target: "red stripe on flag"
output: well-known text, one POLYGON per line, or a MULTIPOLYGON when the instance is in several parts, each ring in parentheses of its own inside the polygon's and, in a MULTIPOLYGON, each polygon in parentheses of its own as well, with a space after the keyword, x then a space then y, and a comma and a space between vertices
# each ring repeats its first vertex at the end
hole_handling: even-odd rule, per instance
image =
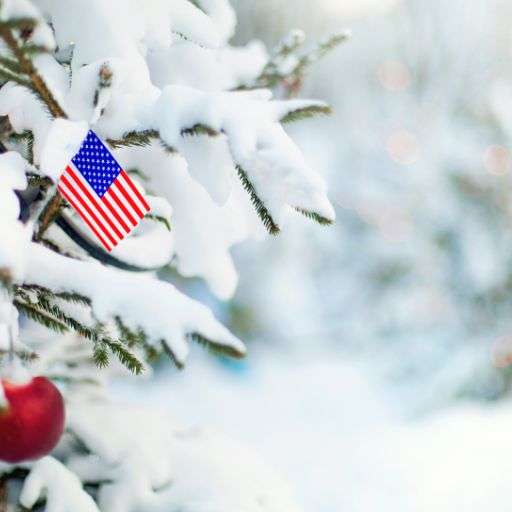
POLYGON ((67 193, 59 186, 58 188, 60 192, 73 207, 80 216, 101 242, 105 249, 110 252, 111 248, 96 229, 86 216, 81 213, 80 209, 67 193))
POLYGON ((93 210, 89 206, 83 199, 66 177, 66 175, 61 176, 61 180, 66 186, 70 190, 81 205, 89 214, 93 219, 98 226, 112 243, 116 247, 117 243, 108 230, 97 217, 93 210))
POLYGON ((131 179, 126 172, 122 169, 120 174, 121 174, 132 191, 143 205, 146 209, 148 212, 150 209, 150 207, 131 179))
POLYGON ((118 178, 114 182, 119 190, 128 202, 130 205, 140 218, 144 217, 144 215, 140 209, 136 204, 133 199, 123 186, 118 178))
POLYGON ((116 219, 126 232, 128 234, 130 231, 130 229, 126 224, 122 218, 114 208, 111 204, 109 200, 107 198, 105 194, 101 199, 102 201, 107 207, 116 219))
POLYGON ((79 187, 84 194, 99 212, 104 220, 108 223, 111 228, 120 239, 124 237, 119 230, 104 211, 99 203, 95 199, 89 191, 76 175, 70 166, 68 166, 67 169, 68 174, 72 177, 75 182, 79 187))
POLYGON ((133 217, 129 212, 123 203, 122 203, 113 189, 112 185, 108 191, 115 202, 134 226, 138 225, 137 224, 137 223, 133 217))

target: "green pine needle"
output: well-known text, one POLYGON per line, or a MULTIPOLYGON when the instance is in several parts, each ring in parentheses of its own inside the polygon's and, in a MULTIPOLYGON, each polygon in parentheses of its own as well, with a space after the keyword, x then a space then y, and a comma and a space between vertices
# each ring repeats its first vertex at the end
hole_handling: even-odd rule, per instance
MULTIPOLYGON (((21 133, 10 133, 9 138, 15 142, 21 143, 25 145, 25 156, 27 160, 31 163, 33 163, 34 157, 33 153, 34 137, 33 133, 29 130, 26 130, 21 133)), ((46 179, 51 185, 51 180, 48 178, 40 176, 41 179, 46 179)))
POLYGON ((297 109, 288 113, 279 120, 282 124, 294 122, 318 116, 319 115, 328 115, 332 113, 331 107, 324 105, 313 105, 297 109))
POLYGON ((93 360, 95 364, 98 368, 106 368, 110 363, 107 349, 104 344, 99 343, 94 343, 93 348, 93 360))
POLYGON ((131 168, 133 169, 128 169, 127 172, 129 175, 133 175, 144 181, 148 181, 148 176, 141 171, 142 170, 135 168, 131 168))
POLYGON ((1 22, 1 25, 5 27, 10 29, 21 30, 32 30, 36 27, 37 23, 38 23, 36 19, 32 18, 24 17, 17 18, 12 18, 1 22))
POLYGON ((147 219, 162 223, 170 233, 171 227, 170 223, 168 219, 162 216, 151 214, 146 214, 145 217, 147 219))
POLYGON ((245 357, 245 352, 239 352, 236 348, 227 345, 221 344, 213 340, 207 338, 199 333, 195 332, 187 335, 187 338, 192 341, 201 345, 209 351, 217 355, 240 359, 245 357))
POLYGON ((124 135, 122 139, 107 139, 107 141, 111 147, 115 149, 125 147, 142 147, 150 145, 154 139, 158 139, 160 134, 155 130, 145 130, 143 131, 131 131, 124 135))
POLYGON ((0 67, 0 78, 2 78, 6 81, 12 81, 17 83, 29 89, 32 89, 32 85, 29 81, 22 77, 8 70, 3 67, 0 67))
POLYGON ((71 293, 53 293, 45 288, 33 285, 24 289, 20 287, 15 287, 15 295, 19 298, 15 299, 15 305, 30 318, 50 329, 62 333, 71 330, 78 333, 84 338, 93 342, 93 359, 99 367, 103 367, 109 363, 108 350, 118 357, 121 363, 127 367, 132 373, 139 374, 145 369, 142 364, 121 341, 114 340, 104 334, 103 327, 99 324, 95 327, 89 327, 67 314, 56 304, 52 300, 56 298, 85 305, 90 305, 89 299, 80 295, 71 293), (36 293, 37 302, 33 302, 27 291, 36 293))
POLYGON ((268 232, 273 235, 277 235, 280 231, 280 227, 276 224, 267 208, 257 194, 245 171, 238 165, 236 167, 238 174, 243 186, 250 196, 251 201, 264 225, 268 232))
POLYGON ((0 55, 0 65, 4 68, 15 74, 22 74, 22 70, 19 64, 16 60, 6 57, 1 57, 0 55))
POLYGON ((144 368, 143 364, 128 350, 124 344, 119 341, 105 337, 101 337, 95 345, 95 359, 96 357, 96 348, 100 342, 102 344, 106 347, 115 355, 116 355, 120 362, 133 373, 137 375, 141 374, 143 372, 144 368))
POLYGON ((51 317, 51 316, 44 313, 34 306, 20 301, 15 299, 14 304, 18 310, 22 312, 26 316, 32 320, 46 327, 47 329, 55 331, 61 334, 67 332, 68 330, 67 326, 51 317))
POLYGON ((51 185, 52 182, 49 178, 32 173, 26 173, 26 175, 29 186, 36 187, 41 189, 44 190, 48 189, 51 185))
POLYGON ((191 136, 206 135, 212 137, 220 135, 218 131, 206 125, 202 124, 196 124, 189 128, 185 128, 181 130, 181 136, 191 136))
POLYGON ((15 287, 15 293, 20 293, 23 291, 33 291, 37 293, 41 293, 61 299, 71 303, 80 304, 86 306, 91 306, 91 301, 89 298, 75 292, 55 292, 47 288, 40 285, 32 284, 23 284, 23 285, 15 287))
POLYGON ((171 347, 167 341, 165 340, 161 340, 161 345, 164 352, 178 369, 181 371, 184 367, 183 363, 178 360, 177 359, 171 347))
POLYGON ((319 214, 315 212, 304 209, 299 207, 295 207, 295 210, 303 215, 308 218, 316 222, 321 225, 327 226, 328 225, 332 225, 333 221, 332 220, 322 216, 319 214))
POLYGON ((28 56, 32 56, 43 53, 48 53, 48 48, 42 45, 39 45, 29 42, 26 43, 20 46, 20 50, 26 55, 28 56))

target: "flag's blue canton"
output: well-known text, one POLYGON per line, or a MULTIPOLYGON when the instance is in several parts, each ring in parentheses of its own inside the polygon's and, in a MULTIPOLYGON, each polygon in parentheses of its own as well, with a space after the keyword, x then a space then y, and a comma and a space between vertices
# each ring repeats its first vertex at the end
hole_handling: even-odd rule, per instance
POLYGON ((75 166, 81 173, 99 197, 103 196, 121 171, 121 168, 115 159, 94 132, 89 131, 78 153, 73 157, 72 161, 75 166))

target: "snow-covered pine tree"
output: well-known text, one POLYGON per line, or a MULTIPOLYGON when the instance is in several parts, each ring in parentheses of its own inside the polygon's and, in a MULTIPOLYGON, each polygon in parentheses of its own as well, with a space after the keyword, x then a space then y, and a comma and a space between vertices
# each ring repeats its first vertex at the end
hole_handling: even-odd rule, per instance
POLYGON ((339 35, 301 55, 302 35, 295 31, 270 57, 258 41, 237 49, 228 44, 235 27, 235 15, 227 0, 71 0, 2 0, 0 12, 0 294, 0 348, 4 357, 12 344, 18 358, 26 360, 32 374, 44 375, 59 383, 66 400, 67 431, 52 457, 18 465, 1 465, 1 510, 45 509, 49 512, 123 512, 171 510, 210 511, 294 510, 295 506, 279 479, 243 448, 210 433, 184 430, 159 411, 137 410, 112 404, 104 385, 117 372, 149 373, 151 361, 165 354, 179 367, 184 366, 190 343, 197 342, 228 356, 244 356, 244 344, 217 322, 210 310, 158 278, 156 270, 171 266, 184 277, 201 276, 219 298, 230 298, 238 280, 229 247, 256 233, 278 233, 286 215, 298 212, 326 225, 335 218, 323 181, 307 164, 281 124, 330 111, 327 104, 317 101, 274 99, 270 88, 296 89, 309 64, 343 39, 339 35), (82 222, 56 191, 56 181, 91 127, 108 145, 148 198, 152 211, 129 238, 108 254, 102 250, 82 222))

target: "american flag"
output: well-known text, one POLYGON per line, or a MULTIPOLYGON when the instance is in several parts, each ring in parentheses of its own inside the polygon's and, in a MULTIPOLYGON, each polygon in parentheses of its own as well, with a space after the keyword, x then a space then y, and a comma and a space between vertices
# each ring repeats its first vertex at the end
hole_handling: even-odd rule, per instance
POLYGON ((150 209, 147 202, 126 173, 94 132, 90 130, 83 142, 78 153, 74 156, 59 180, 58 189, 109 252, 125 237, 127 236, 150 209))

